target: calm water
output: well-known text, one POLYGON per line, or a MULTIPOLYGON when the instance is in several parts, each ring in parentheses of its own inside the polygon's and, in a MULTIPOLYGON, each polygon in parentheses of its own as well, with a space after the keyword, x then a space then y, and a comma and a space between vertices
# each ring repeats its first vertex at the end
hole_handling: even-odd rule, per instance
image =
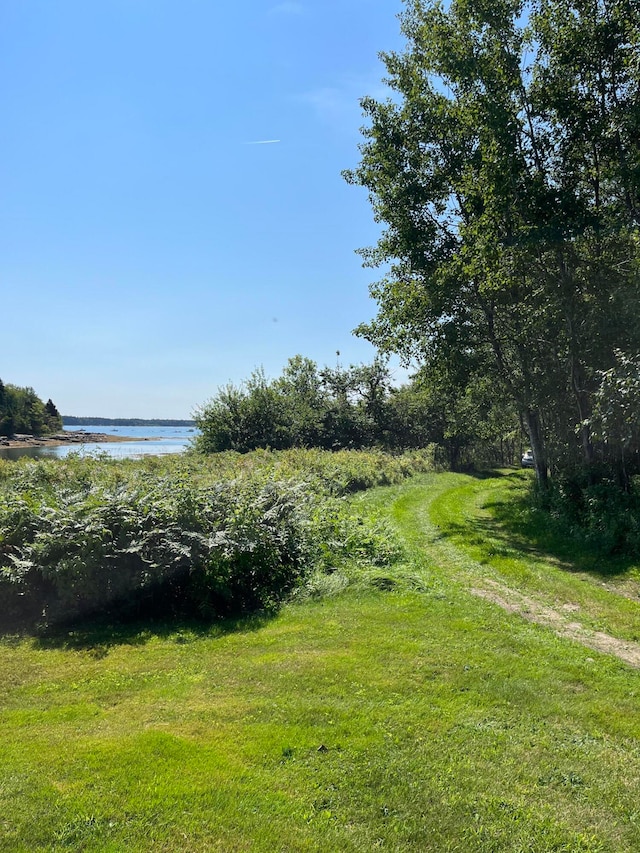
POLYGON ((132 439, 132 441, 113 443, 90 442, 56 447, 15 448, 0 448, 0 458, 16 459, 25 456, 36 458, 63 458, 70 453, 82 453, 87 454, 103 452, 114 458, 135 458, 147 455, 162 455, 182 452, 189 447, 197 432, 194 428, 185 427, 106 426, 88 425, 83 427, 69 426, 64 428, 64 432, 77 432, 81 431, 124 436, 132 439))

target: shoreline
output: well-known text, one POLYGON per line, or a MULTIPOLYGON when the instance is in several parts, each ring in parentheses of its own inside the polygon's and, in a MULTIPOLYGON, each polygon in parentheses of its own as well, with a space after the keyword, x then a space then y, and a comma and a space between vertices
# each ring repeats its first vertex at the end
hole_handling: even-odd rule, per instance
POLYGON ((134 437, 92 432, 77 431, 79 432, 57 433, 52 435, 39 437, 27 435, 20 435, 8 437, 0 437, 0 449, 7 449, 41 447, 53 447, 71 445, 83 445, 89 443, 99 443, 136 442, 154 440, 148 437, 134 437))

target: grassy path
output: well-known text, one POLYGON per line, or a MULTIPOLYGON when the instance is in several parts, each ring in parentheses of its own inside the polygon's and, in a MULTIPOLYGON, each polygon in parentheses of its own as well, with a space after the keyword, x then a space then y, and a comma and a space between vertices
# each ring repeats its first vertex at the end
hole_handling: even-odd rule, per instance
POLYGON ((600 654, 473 593, 497 585, 555 610, 572 603, 586 632, 599 630, 632 644, 638 617, 630 568, 624 578, 600 575, 509 534, 495 521, 522 483, 518 476, 483 480, 453 475, 435 475, 358 496, 357 505, 393 518, 408 546, 409 560, 391 573, 387 591, 361 585, 331 597, 288 606, 276 618, 211 629, 190 625, 136 626, 114 632, 76 632, 48 643, 6 637, 0 644, 0 851, 8 853, 206 851, 271 853, 392 851, 399 853, 636 853, 640 847, 640 672, 610 654, 600 654))
POLYGON ((580 570, 580 558, 589 555, 573 554, 574 560, 561 560, 532 546, 529 540, 507 534, 491 512, 497 507, 512 507, 528 476, 520 474, 483 479, 446 473, 435 480, 428 478, 416 482, 394 502, 391 513, 410 545, 414 562, 432 567, 445 566, 448 580, 460 583, 472 593, 493 602, 509 612, 552 629, 560 636, 579 642, 592 649, 614 655, 633 666, 640 667, 640 607, 638 601, 637 571, 628 571, 613 584, 609 572, 580 570))

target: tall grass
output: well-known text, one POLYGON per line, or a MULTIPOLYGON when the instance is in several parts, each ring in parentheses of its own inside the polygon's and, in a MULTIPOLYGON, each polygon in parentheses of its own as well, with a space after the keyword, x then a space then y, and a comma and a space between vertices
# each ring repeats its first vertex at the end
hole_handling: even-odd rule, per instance
POLYGON ((380 523, 356 516, 343 499, 348 493, 372 486, 399 482, 407 475, 430 468, 431 456, 427 452, 395 457, 378 452, 292 450, 278 453, 263 451, 241 456, 232 452, 215 456, 120 461, 78 456, 56 461, 28 461, 0 464, 0 591, 5 625, 46 624, 108 610, 120 615, 163 614, 195 615, 210 618, 276 606, 313 571, 332 571, 349 556, 371 564, 396 559, 399 552, 390 530, 380 523))

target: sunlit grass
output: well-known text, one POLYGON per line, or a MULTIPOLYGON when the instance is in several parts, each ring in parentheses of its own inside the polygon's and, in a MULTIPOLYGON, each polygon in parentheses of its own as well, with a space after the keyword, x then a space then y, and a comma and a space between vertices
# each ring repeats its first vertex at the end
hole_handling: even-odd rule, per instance
MULTIPOLYGON (((6 638, 0 645, 0 851, 29 851, 438 851, 631 852, 640 849, 640 751, 639 672, 469 595, 467 577, 475 571, 501 572, 499 560, 519 557, 481 554, 475 528, 466 524, 448 534, 441 525, 483 512, 478 491, 492 483, 449 475, 427 477, 359 496, 358 511, 388 512, 407 543, 407 562, 384 570, 398 575, 388 591, 355 584, 339 595, 289 605, 278 616, 206 627, 195 624, 94 625, 45 639, 6 638)), ((564 569, 538 553, 538 588, 543 589, 546 570, 555 595, 564 569)), ((567 573, 567 581, 596 592, 598 585, 567 573)), ((509 580, 522 580, 514 568, 509 580)))
POLYGON ((559 602, 575 605, 581 621, 593 630, 606 631, 622 639, 640 641, 640 608, 638 604, 638 582, 640 567, 631 560, 594 555, 586 548, 559 537, 550 525, 545 528, 543 515, 529 516, 523 492, 527 487, 529 476, 511 472, 506 476, 483 479, 450 475, 452 485, 433 500, 430 518, 452 546, 459 549, 458 560, 466 558, 468 571, 494 575, 516 586, 522 593, 540 595, 549 603, 559 602))

